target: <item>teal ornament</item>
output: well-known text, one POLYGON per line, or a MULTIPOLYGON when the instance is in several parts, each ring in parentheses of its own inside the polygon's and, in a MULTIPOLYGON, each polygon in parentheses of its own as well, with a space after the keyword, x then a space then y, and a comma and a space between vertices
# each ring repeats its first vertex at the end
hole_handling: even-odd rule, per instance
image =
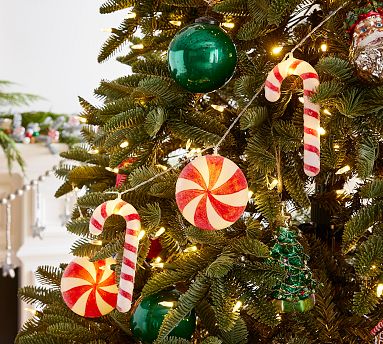
MULTIPOLYGON (((165 316, 169 311, 171 309, 177 306, 177 303, 180 293, 175 290, 171 291, 163 291, 143 298, 134 311, 130 320, 131 329, 134 337, 146 344, 152 343, 157 339, 161 325, 165 316)), ((175 327, 169 335, 171 336, 190 340, 195 330, 196 322, 196 316, 194 310, 193 310, 175 327)))
POLYGON ((211 18, 204 17, 197 19, 195 23, 185 27, 175 35, 169 46, 168 53, 168 61, 170 72, 175 81, 187 90, 194 93, 208 93, 220 88, 228 82, 232 76, 234 72, 237 60, 237 55, 235 46, 231 39, 219 26, 217 22, 211 18))

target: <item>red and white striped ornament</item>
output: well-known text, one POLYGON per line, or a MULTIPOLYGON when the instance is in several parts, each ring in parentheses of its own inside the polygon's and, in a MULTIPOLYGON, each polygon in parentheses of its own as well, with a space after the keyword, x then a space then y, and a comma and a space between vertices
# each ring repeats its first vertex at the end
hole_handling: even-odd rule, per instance
POLYGON ((311 102, 311 98, 314 94, 316 88, 319 84, 319 77, 316 70, 307 62, 290 57, 274 67, 267 77, 265 84, 265 96, 268 101, 275 102, 280 98, 281 93, 280 88, 283 81, 287 76, 294 75, 298 75, 303 79, 304 95, 304 170, 307 176, 314 176, 318 174, 320 170, 320 106, 311 102))
POLYGON ((126 220, 126 230, 123 255, 123 258, 119 283, 119 288, 117 302, 117 309, 121 312, 127 312, 131 307, 133 295, 135 271, 137 258, 138 244, 139 243, 138 236, 141 226, 140 218, 135 208, 130 204, 119 198, 118 199, 107 201, 98 206, 93 213, 90 220, 89 229, 92 234, 98 235, 102 232, 106 219, 112 215, 120 215, 126 220))
POLYGON ((181 172, 176 184, 176 202, 182 214, 191 224, 202 229, 211 230, 215 230, 227 228, 239 219, 245 210, 248 200, 248 187, 246 179, 243 173, 235 163, 228 159, 218 155, 205 155, 197 158, 190 162, 181 172))
POLYGON ((111 258, 94 262, 90 262, 87 258, 77 257, 65 268, 61 281, 61 292, 64 301, 72 311, 81 316, 92 318, 99 317, 107 314, 113 310, 116 306, 118 289, 116 283, 115 272, 109 268, 111 264, 115 264, 115 260, 111 258))

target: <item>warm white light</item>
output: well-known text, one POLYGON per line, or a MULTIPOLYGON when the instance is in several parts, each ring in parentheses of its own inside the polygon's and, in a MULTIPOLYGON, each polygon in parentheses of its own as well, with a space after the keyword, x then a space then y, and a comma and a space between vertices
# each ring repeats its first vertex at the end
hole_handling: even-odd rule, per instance
POLYGON ((27 312, 28 312, 34 316, 37 314, 37 310, 35 309, 30 308, 26 307, 23 309, 27 312))
POLYGON ((135 12, 131 12, 127 14, 126 17, 128 19, 132 19, 136 18, 137 14, 135 12))
POLYGON ((145 235, 145 231, 143 230, 141 230, 138 235, 138 240, 140 241, 145 235))
POLYGON ((379 283, 377 286, 376 295, 379 297, 381 297, 383 293, 383 283, 379 283))
POLYGON ((242 303, 241 301, 237 301, 233 308, 232 312, 234 313, 238 311, 240 311, 238 310, 242 307, 242 303))
POLYGON ((334 144, 333 147, 335 151, 339 150, 340 148, 339 144, 334 144))
POLYGON ((319 134, 321 135, 325 135, 326 134, 326 130, 322 127, 320 127, 319 130, 319 134))
POLYGON ((338 195, 342 195, 344 192, 344 190, 342 189, 338 189, 340 190, 336 190, 336 194, 338 195))
POLYGON ((169 301, 162 301, 158 303, 163 306, 168 308, 172 308, 174 305, 174 303, 169 301))
POLYGON ((144 45, 140 43, 141 44, 135 44, 131 46, 131 49, 138 50, 143 49, 144 47, 144 45))
POLYGON ((116 168, 105 167, 105 169, 109 171, 117 174, 119 171, 119 170, 120 169, 116 168))
POLYGON ((371 268, 373 270, 377 268, 377 266, 376 265, 372 265, 371 268))
POLYGON ((163 170, 164 171, 165 171, 169 168, 167 166, 159 164, 158 164, 155 166, 163 170))
POLYGON ((331 115, 331 113, 328 109, 324 109, 323 112, 323 113, 327 115, 331 115))
POLYGON ((223 112, 225 110, 225 106, 213 104, 212 103, 211 107, 220 112, 223 112))
POLYGON ((112 28, 102 28, 101 30, 102 32, 106 32, 111 33, 112 32, 112 28))
POLYGON ((322 52, 326 52, 328 50, 328 46, 327 43, 322 43, 320 47, 320 48, 322 52))
POLYGON ((194 252, 198 250, 199 249, 195 246, 192 246, 187 248, 183 251, 186 252, 194 252))
POLYGON ((269 184, 268 189, 270 190, 274 189, 277 185, 278 187, 278 181, 277 179, 273 179, 273 181, 269 184))
POLYGON ((152 264, 151 262, 151 266, 154 268, 161 268, 161 270, 164 266, 164 263, 157 263, 153 262, 152 264))
POLYGON ((248 198, 251 199, 254 193, 253 191, 249 190, 248 193, 248 198))
POLYGON ((351 170, 350 166, 348 165, 347 165, 343 167, 338 170, 335 174, 336 174, 338 175, 343 174, 351 170))
POLYGON ((182 24, 182 22, 181 21, 177 21, 173 20, 168 22, 171 24, 177 26, 181 26, 182 24))
POLYGON ((272 53, 273 55, 277 55, 281 53, 283 49, 283 47, 281 46, 276 46, 272 48, 272 53))
POLYGON ((125 148, 129 146, 129 142, 127 141, 125 141, 120 144, 120 148, 125 148))
POLYGON ((158 258, 155 258, 154 262, 156 263, 160 263, 162 260, 162 258, 160 257, 156 257, 158 258))
POLYGON ((299 97, 298 100, 302 103, 304 103, 304 97, 299 97))
POLYGON ((226 28, 231 29, 235 27, 235 24, 231 22, 225 22, 221 24, 222 26, 226 28))
POLYGON ((95 239, 91 241, 91 244, 99 246, 101 246, 103 242, 101 241, 103 240, 97 240, 95 239))
POLYGON ((158 238, 160 236, 165 232, 165 228, 163 227, 162 227, 154 234, 154 238, 158 238))
POLYGON ((90 154, 98 154, 99 152, 99 150, 97 149, 92 149, 87 152, 90 154))

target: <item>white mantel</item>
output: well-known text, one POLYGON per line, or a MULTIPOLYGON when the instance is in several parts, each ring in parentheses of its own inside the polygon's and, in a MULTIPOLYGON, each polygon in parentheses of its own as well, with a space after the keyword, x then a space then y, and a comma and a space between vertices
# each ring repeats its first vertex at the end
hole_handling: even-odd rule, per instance
MULTIPOLYGON (((20 286, 35 285, 34 272, 39 265, 51 265, 56 266, 64 262, 69 262, 72 258, 69 252, 75 237, 67 232, 61 218, 65 211, 65 197, 55 199, 54 194, 62 182, 52 174, 39 184, 41 194, 42 212, 41 219, 46 228, 42 235, 42 239, 32 237, 32 225, 35 219, 34 208, 35 190, 26 191, 23 196, 19 196, 11 202, 12 210, 12 242, 15 252, 20 261, 20 286)), ((33 179, 37 178, 55 165, 57 166, 62 158, 57 155, 52 155, 46 146, 42 144, 18 144, 17 146, 26 162, 25 175, 23 175, 19 167, 15 166, 11 175, 8 171, 4 154, 0 149, 0 198, 5 197, 33 179)), ((0 205, 0 264, 5 259, 5 207, 0 205)), ((20 303, 20 320, 21 324, 31 315, 23 310, 26 305, 20 303)), ((66 145, 59 144, 54 144, 58 151, 66 151, 66 145)), ((73 197, 70 202, 74 202, 73 197)))

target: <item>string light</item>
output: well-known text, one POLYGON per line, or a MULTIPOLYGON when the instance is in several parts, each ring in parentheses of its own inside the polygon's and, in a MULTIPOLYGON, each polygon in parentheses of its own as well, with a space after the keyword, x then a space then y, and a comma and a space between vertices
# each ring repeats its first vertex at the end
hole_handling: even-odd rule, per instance
POLYGON ((350 166, 348 165, 347 165, 343 167, 336 171, 338 172, 334 173, 338 175, 343 174, 351 170, 350 166))
POLYGON ((372 265, 371 268, 373 270, 374 270, 378 267, 376 265, 372 265))
POLYGON ((144 46, 141 42, 140 44, 135 44, 131 46, 131 49, 135 50, 139 50, 144 48, 144 46))
POLYGON ((91 241, 91 244, 98 246, 100 246, 104 243, 102 242, 104 241, 95 239, 91 241))
POLYGON ((127 141, 125 141, 120 144, 120 148, 125 148, 129 146, 129 142, 127 141))
POLYGON ((326 134, 326 130, 322 127, 320 127, 319 130, 319 134, 321 135, 325 135, 326 134))
POLYGON ((328 109, 324 109, 323 112, 323 113, 327 115, 331 115, 331 113, 328 109))
POLYGON ((119 172, 119 168, 117 168, 105 167, 106 170, 117 174, 119 172))
POLYGON ((298 100, 302 103, 304 103, 304 97, 299 97, 298 100))
POLYGON ((172 308, 174 306, 174 302, 168 301, 162 301, 158 303, 163 306, 168 308, 172 308))
POLYGON ((162 227, 154 234, 154 238, 158 238, 159 237, 164 233, 166 229, 163 227, 162 227))
POLYGON ((146 230, 141 230, 138 235, 138 239, 139 241, 144 237, 146 232, 144 231, 146 230))
POLYGON ((271 190, 275 188, 277 186, 278 186, 279 183, 277 179, 273 179, 273 181, 269 184, 268 189, 271 190))
POLYGON ((338 151, 340 148, 339 144, 334 144, 333 147, 335 151, 338 151))
POLYGON ((97 149, 92 149, 87 151, 89 152, 87 153, 94 155, 99 153, 99 150, 97 149))
POLYGON ((338 195, 342 195, 344 192, 344 190, 342 189, 338 189, 340 190, 336 190, 336 194, 338 195))
POLYGON ((101 31, 103 32, 112 33, 113 29, 111 28, 102 28, 101 31))
POLYGON ((249 190, 248 193, 248 198, 251 199, 254 193, 253 191, 249 190))
POLYGON ((185 251, 182 251, 187 253, 188 252, 194 252, 198 250, 199 249, 195 246, 190 246, 192 247, 189 247, 183 250, 185 251))
POLYGON ((172 20, 168 22, 171 24, 177 26, 181 26, 182 24, 182 22, 177 20, 172 20))
POLYGON ((211 107, 220 112, 224 112, 224 111, 226 107, 221 105, 212 104, 211 107))
POLYGON ((377 286, 376 293, 377 297, 381 297, 383 293, 383 283, 379 283, 377 286))
POLYGON ((154 268, 158 268, 163 269, 164 267, 164 263, 160 262, 158 263, 155 262, 151 263, 151 266, 154 268))
POLYGON ((25 306, 24 310, 29 313, 33 315, 34 317, 37 313, 37 310, 32 308, 26 307, 25 306))
POLYGON ((169 168, 167 166, 159 164, 155 165, 155 166, 163 170, 164 171, 165 171, 169 168))
POLYGON ((154 262, 156 263, 160 263, 162 260, 162 258, 160 257, 156 257, 158 258, 155 258, 154 262))
POLYGON ((328 47, 327 43, 322 43, 320 47, 320 50, 323 52, 327 52, 328 48, 328 47))
POLYGON ((232 22, 225 22, 221 24, 222 26, 226 28, 231 29, 235 27, 235 24, 232 22))
POLYGON ((274 55, 278 55, 282 52, 283 48, 282 46, 276 46, 272 48, 272 54, 274 55))
POLYGON ((132 19, 136 18, 137 14, 135 12, 131 12, 126 15, 126 19, 132 19))
POLYGON ((242 302, 241 301, 237 301, 233 308, 232 312, 234 313, 239 311, 242 306, 242 302))

